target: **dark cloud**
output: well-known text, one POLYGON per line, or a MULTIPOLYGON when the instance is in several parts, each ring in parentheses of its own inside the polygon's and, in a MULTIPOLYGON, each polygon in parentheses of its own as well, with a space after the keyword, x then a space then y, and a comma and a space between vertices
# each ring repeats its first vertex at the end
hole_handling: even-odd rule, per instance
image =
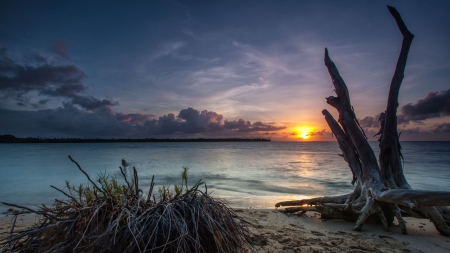
POLYGON ((374 117, 370 116, 366 116, 365 118, 359 120, 359 123, 361 127, 366 128, 372 127, 379 128, 381 125, 379 120, 381 113, 374 117))
POLYGON ((67 49, 68 43, 63 40, 55 40, 50 47, 50 51, 51 51, 67 59, 69 59, 69 57, 67 53, 67 49))
POLYGON ((38 104, 39 102, 39 105, 44 105, 50 100, 48 99, 41 99, 43 100, 39 100, 38 104))
POLYGON ((450 133, 450 123, 443 123, 438 125, 431 131, 434 133, 450 133))
MULTIPOLYGON (((398 125, 406 125, 413 121, 416 123, 421 123, 421 121, 432 118, 437 118, 446 116, 450 116, 450 88, 449 90, 438 92, 430 92, 425 98, 420 100, 415 104, 410 103, 406 105, 401 108, 401 112, 397 116, 397 121, 398 125)), ((359 120, 361 127, 366 128, 380 128, 380 124, 379 119, 381 113, 373 117, 371 116, 367 116, 364 118, 359 120)))
POLYGON ((41 108, 47 104, 47 102, 51 101, 48 99, 43 99, 39 100, 37 103, 33 103, 31 104, 33 108, 41 108))
POLYGON ((414 127, 416 128, 399 129, 399 133, 402 135, 406 134, 413 135, 429 133, 428 131, 425 131, 419 127, 414 127))
POLYGON ((215 134, 223 134, 227 135, 232 134, 236 134, 240 135, 253 132, 259 132, 276 131, 284 129, 286 128, 283 126, 274 126, 260 122, 252 123, 243 119, 233 120, 223 120, 223 115, 210 111, 205 110, 201 112, 192 108, 188 108, 180 111, 177 117, 173 114, 164 115, 157 120, 156 119, 146 122, 145 126, 146 126, 149 134, 215 134))
POLYGON ((46 61, 43 61, 42 64, 32 65, 22 65, 17 63, 3 54, 0 59, 0 91, 11 93, 23 94, 33 90, 38 92, 56 96, 61 89, 65 90, 69 87, 76 88, 73 92, 80 92, 86 89, 82 82, 86 77, 85 73, 76 66, 72 64, 68 65, 52 65, 46 61))
POLYGON ((232 121, 225 120, 224 128, 225 127, 227 129, 240 129, 241 131, 245 131, 245 130, 250 128, 251 127, 251 123, 250 121, 246 121, 243 119, 240 119, 232 121))
POLYGON ((143 126, 145 122, 152 119, 154 115, 117 113, 108 107, 100 107, 96 110, 90 111, 85 110, 66 102, 62 106, 55 109, 46 109, 33 111, 15 110, 0 108, 0 117, 9 120, 4 120, 0 126, 0 133, 8 133, 19 136, 69 137, 106 138, 117 138, 136 137, 141 138, 146 137, 147 129, 143 126))
POLYGON ((6 50, 2 50, 0 61, 0 93, 5 97, 9 97, 15 100, 17 105, 24 106, 31 104, 33 107, 46 105, 43 103, 32 103, 27 94, 33 91, 38 93, 40 96, 55 97, 69 99, 70 103, 81 107, 87 110, 94 110, 100 107, 107 107, 119 104, 111 99, 99 99, 92 96, 80 95, 88 89, 83 83, 86 76, 84 72, 77 66, 73 64, 63 65, 56 65, 48 62, 46 58, 35 53, 25 58, 31 61, 26 64, 20 64, 15 62, 6 55, 6 50))
POLYGON ((313 136, 320 136, 329 135, 332 133, 330 132, 325 129, 323 129, 323 130, 315 132, 312 132, 308 133, 308 135, 313 136))
POLYGON ((415 105, 410 103, 401 108, 402 119, 403 123, 407 123, 410 121, 418 121, 425 120, 431 118, 436 118, 450 115, 450 88, 449 90, 438 92, 430 92, 427 97, 418 101, 415 105))
POLYGON ((425 125, 420 127, 406 128, 399 129, 399 132, 403 135, 407 134, 409 135, 413 135, 426 134, 424 135, 434 134, 438 135, 441 134, 445 134, 450 133, 450 123, 440 123, 442 124, 438 124, 431 127, 426 127, 425 125))
POLYGON ((125 137, 129 134, 133 134, 134 129, 126 123, 120 121, 116 118, 114 113, 105 108, 91 112, 83 110, 68 103, 64 103, 63 106, 55 109, 47 109, 34 111, 10 110, 0 108, 0 117, 9 119, 1 122, 0 132, 13 134, 13 135, 26 137, 31 136, 58 137, 90 137, 94 138, 101 137, 114 137, 121 136, 125 137))
POLYGON ((72 98, 72 104, 81 106, 83 108, 87 110, 95 110, 102 107, 106 107, 118 105, 118 102, 115 102, 110 99, 105 99, 101 100, 92 96, 85 96, 73 95, 72 98))
POLYGON ((39 63, 45 63, 47 62, 47 58, 37 53, 33 53, 29 54, 24 56, 24 57, 26 61, 34 62, 39 63))
POLYGON ((161 135, 179 133, 180 131, 180 120, 176 118, 174 114, 170 113, 170 114, 159 117, 159 119, 158 120, 154 119, 150 121, 147 121, 144 125, 149 133, 152 133, 157 135, 161 135))
POLYGON ((211 132, 220 131, 222 122, 223 116, 211 111, 209 112, 206 110, 200 112, 192 108, 188 108, 180 111, 177 118, 184 120, 180 122, 180 126, 184 133, 192 133, 211 132))
POLYGON ((86 90, 86 88, 83 84, 79 83, 63 83, 63 84, 56 86, 51 86, 40 90, 40 94, 56 97, 72 97, 76 95, 78 93, 82 92, 86 90))
POLYGON ((18 94, 15 99, 16 101, 16 105, 25 107, 29 104, 30 98, 22 95, 23 94, 18 94))
POLYGON ((120 121, 129 123, 133 125, 141 125, 155 117, 155 115, 151 115, 140 113, 125 114, 123 113, 116 113, 116 118, 120 121))
POLYGON ((78 87, 73 92, 79 92, 83 91, 87 88, 82 84, 82 80, 86 78, 86 74, 74 64, 66 65, 52 65, 47 62, 36 65, 22 65, 18 64, 6 56, 2 56, 0 60, 0 91, 7 92, 25 93, 34 90, 46 93, 56 93, 61 88, 66 89, 69 87, 78 87))
POLYGON ((261 122, 256 122, 252 124, 250 121, 247 121, 243 119, 242 119, 231 121, 225 120, 224 124, 224 128, 227 129, 231 130, 235 130, 239 132, 246 132, 273 131, 277 131, 285 129, 287 127, 281 126, 274 126, 270 124, 265 124, 261 122))
POLYGON ((48 109, 33 111, 21 111, 4 109, 0 108, 0 118, 9 119, 0 125, 0 133, 7 133, 19 136, 24 136, 67 137, 116 138, 125 138, 174 137, 211 136, 216 137, 255 136, 251 134, 267 135, 285 128, 273 126, 260 122, 252 123, 242 119, 233 121, 223 120, 223 116, 215 112, 205 110, 200 112, 192 108, 182 109, 178 116, 168 114, 155 119, 153 114, 134 114, 116 113, 108 106, 100 106, 92 110, 81 109, 70 102, 63 102, 62 106, 55 109, 48 109))

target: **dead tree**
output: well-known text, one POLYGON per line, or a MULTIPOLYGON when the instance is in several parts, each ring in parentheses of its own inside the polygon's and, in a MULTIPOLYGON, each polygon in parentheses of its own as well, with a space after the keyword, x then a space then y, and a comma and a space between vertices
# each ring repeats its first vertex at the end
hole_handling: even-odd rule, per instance
POLYGON ((336 108, 339 114, 338 123, 326 109, 322 112, 343 153, 342 156, 349 166, 353 175, 353 181, 356 185, 353 192, 346 195, 280 202, 275 206, 297 206, 286 208, 286 212, 298 212, 315 211, 321 213, 322 218, 337 218, 352 221, 356 221, 355 230, 361 230, 363 223, 373 215, 378 216, 386 231, 395 217, 398 221, 402 233, 407 234, 404 217, 429 218, 434 224, 437 230, 443 235, 450 236, 450 192, 444 191, 433 191, 413 190, 407 181, 403 173, 402 156, 397 127, 397 112, 399 91, 404 75, 409 49, 414 36, 407 28, 400 15, 395 8, 388 6, 389 11, 394 18, 403 36, 402 48, 397 63, 395 72, 391 82, 386 111, 380 119, 381 123, 379 145, 380 149, 379 162, 369 144, 363 130, 359 124, 350 101, 348 89, 337 68, 330 58, 327 49, 325 49, 325 64, 331 77, 337 97, 331 96, 327 98, 327 103, 336 108))

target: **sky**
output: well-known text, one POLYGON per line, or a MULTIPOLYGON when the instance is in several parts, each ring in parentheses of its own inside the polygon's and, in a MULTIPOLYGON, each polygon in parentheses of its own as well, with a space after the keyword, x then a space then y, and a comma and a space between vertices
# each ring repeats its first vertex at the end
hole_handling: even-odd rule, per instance
POLYGON ((77 138, 268 138, 278 141, 334 141, 321 111, 326 108, 337 118, 337 111, 327 104, 325 98, 334 94, 331 80, 323 61, 324 49, 328 48, 330 55, 347 84, 357 117, 371 140, 379 128, 378 116, 385 108, 390 83, 401 46, 402 36, 385 5, 391 5, 399 11, 408 28, 415 36, 411 47, 399 98, 398 119, 401 140, 410 141, 443 140, 450 141, 450 49, 450 1, 205 1, 17 1, 7 0, 0 3, 0 134, 11 134, 18 137, 77 138))

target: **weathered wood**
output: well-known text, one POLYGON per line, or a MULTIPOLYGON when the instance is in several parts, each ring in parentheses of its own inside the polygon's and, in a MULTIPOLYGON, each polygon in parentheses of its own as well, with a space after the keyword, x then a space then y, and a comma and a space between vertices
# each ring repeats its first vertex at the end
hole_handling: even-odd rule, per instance
POLYGON ((391 82, 386 111, 380 115, 381 129, 376 135, 380 134, 380 147, 379 164, 363 130, 359 124, 351 103, 348 89, 336 66, 330 57, 326 48, 324 60, 337 94, 327 98, 327 103, 336 108, 339 114, 338 122, 326 109, 322 112, 343 153, 342 156, 349 166, 353 175, 352 184, 357 182, 354 192, 346 195, 280 202, 275 206, 298 206, 293 208, 286 208, 287 212, 302 211, 300 212, 315 211, 321 213, 322 217, 335 218, 356 221, 354 230, 361 230, 363 224, 376 213, 386 230, 394 217, 398 220, 402 233, 406 234, 406 224, 402 215, 414 217, 429 218, 441 234, 450 236, 450 208, 446 207, 450 205, 450 192, 444 191, 433 191, 413 190, 406 180, 403 172, 401 148, 397 126, 398 95, 403 78, 410 46, 414 37, 407 28, 400 15, 393 7, 388 6, 389 11, 394 18, 403 36, 402 46, 394 75, 391 82))
POLYGON ((448 222, 446 222, 444 216, 438 211, 437 207, 431 206, 427 207, 423 207, 419 208, 420 212, 424 214, 426 218, 430 219, 430 220, 435 226, 441 235, 450 236, 450 227, 448 222))
POLYGON ((400 205, 407 206, 411 208, 425 206, 450 206, 450 192, 444 191, 426 191, 422 190, 402 189, 392 189, 380 193, 374 196, 375 199, 382 202, 400 205))
POLYGON ((357 179, 359 184, 361 181, 362 172, 361 167, 361 163, 353 145, 351 141, 340 126, 333 117, 327 110, 323 110, 322 113, 325 117, 326 120, 338 142, 339 146, 343 153, 343 158, 348 164, 352 172, 353 176, 352 184, 354 184, 357 179))
POLYGON ((401 153, 397 128, 397 118, 398 98, 399 92, 404 76, 404 72, 410 47, 414 36, 407 28, 400 15, 396 9, 390 6, 387 7, 394 18, 403 36, 402 46, 393 77, 391 81, 386 110, 384 117, 384 125, 382 133, 380 137, 380 153, 379 157, 380 163, 380 169, 385 181, 389 183, 388 187, 396 188, 411 189, 404 175, 400 157, 401 153))

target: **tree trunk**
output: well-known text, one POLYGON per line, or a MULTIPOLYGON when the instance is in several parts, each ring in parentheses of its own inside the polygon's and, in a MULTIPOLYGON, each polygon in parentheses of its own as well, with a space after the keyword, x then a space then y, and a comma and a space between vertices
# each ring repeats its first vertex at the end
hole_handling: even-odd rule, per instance
POLYGON ((374 214, 378 215, 386 230, 395 216, 402 231, 406 235, 406 225, 402 216, 425 217, 430 219, 440 233, 446 236, 450 235, 450 207, 450 192, 413 190, 408 183, 403 172, 401 148, 397 128, 397 118, 398 96, 403 77, 410 46, 414 36, 409 31, 395 8, 388 6, 389 11, 394 18, 403 36, 402 48, 397 63, 395 73, 391 82, 386 111, 380 117, 381 124, 380 135, 380 147, 379 164, 356 117, 351 104, 350 97, 346 84, 340 75, 337 68, 330 58, 327 49, 325 49, 325 64, 331 77, 337 97, 331 96, 327 98, 327 103, 336 108, 339 114, 338 123, 327 110, 322 110, 326 120, 338 142, 339 146, 343 153, 343 158, 348 164, 353 175, 352 184, 356 182, 354 193, 340 196, 318 198, 295 201, 288 201, 277 203, 275 207, 284 206, 298 206, 296 207, 286 208, 286 212, 298 212, 315 211, 321 213, 323 218, 338 218, 351 221, 356 221, 355 230, 360 230, 365 221, 374 214))

